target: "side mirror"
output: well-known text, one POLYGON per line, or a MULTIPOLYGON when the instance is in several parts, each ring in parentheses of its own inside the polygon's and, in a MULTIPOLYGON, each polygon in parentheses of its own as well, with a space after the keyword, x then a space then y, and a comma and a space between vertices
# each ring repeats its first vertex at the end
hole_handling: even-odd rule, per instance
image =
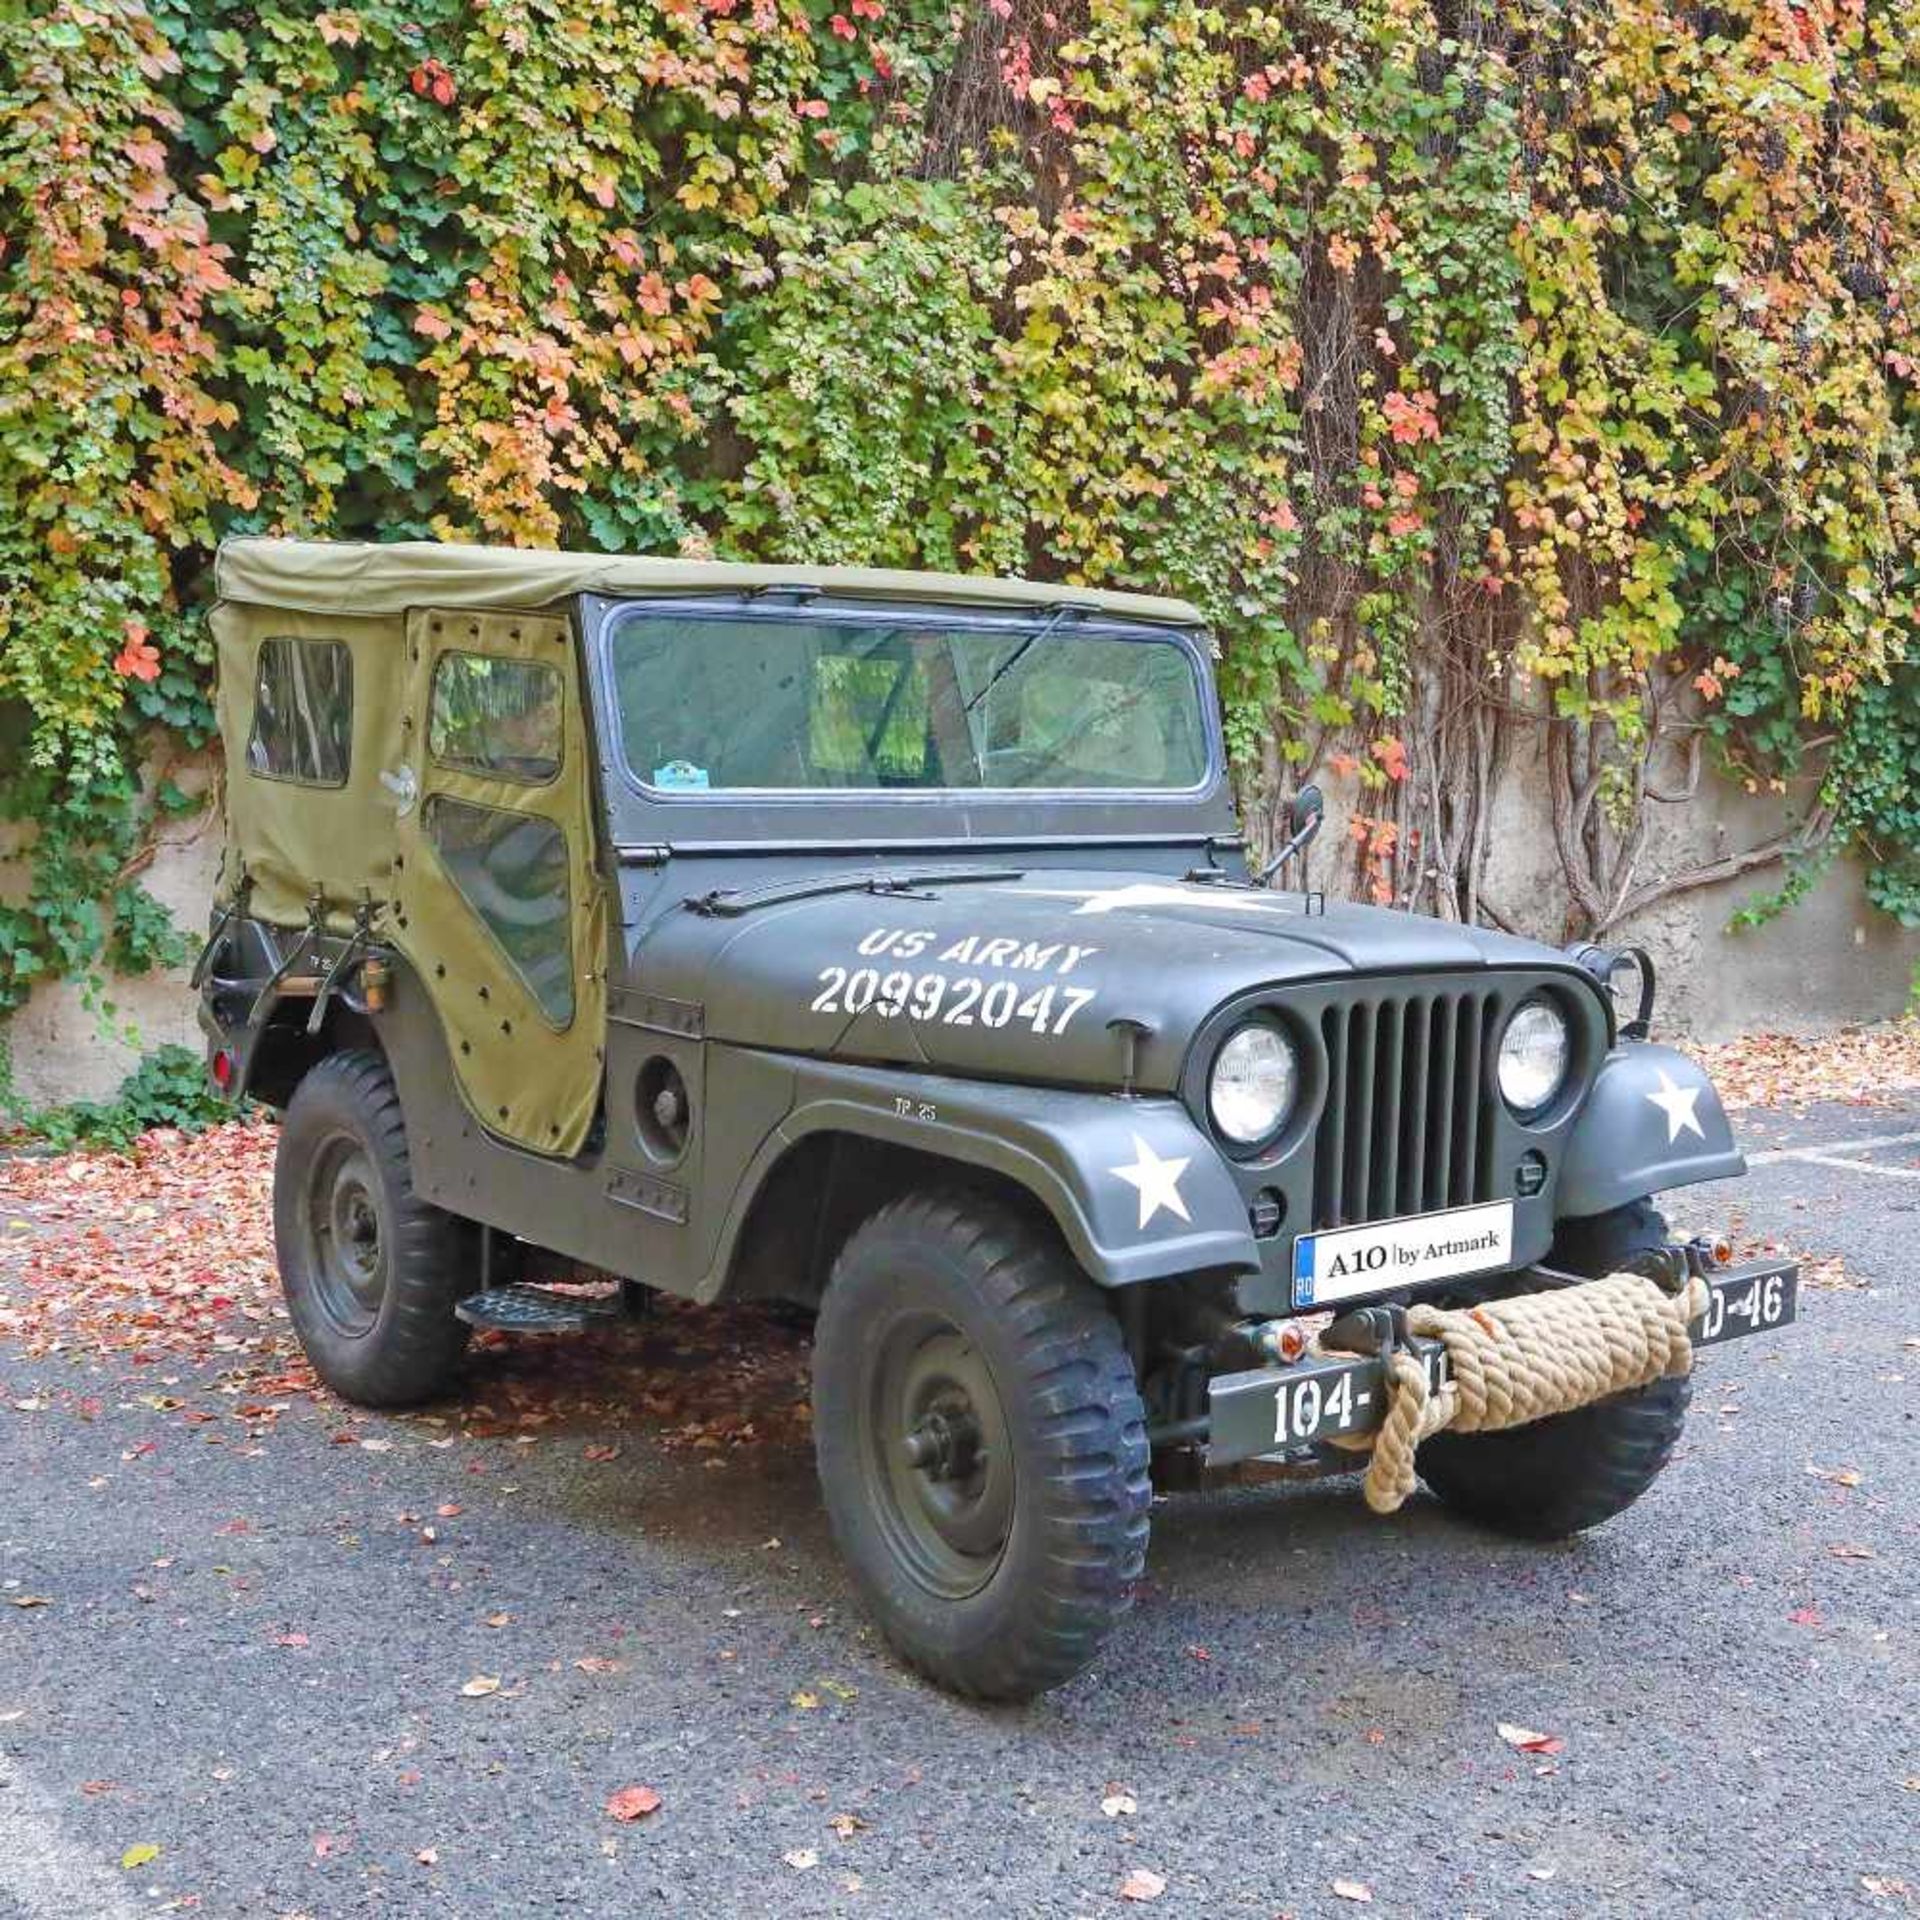
POLYGON ((1320 829, 1324 812, 1324 797, 1318 786, 1310 783, 1299 790, 1288 803, 1286 821, 1289 837, 1259 874, 1259 884, 1266 885, 1286 864, 1302 855, 1320 829))

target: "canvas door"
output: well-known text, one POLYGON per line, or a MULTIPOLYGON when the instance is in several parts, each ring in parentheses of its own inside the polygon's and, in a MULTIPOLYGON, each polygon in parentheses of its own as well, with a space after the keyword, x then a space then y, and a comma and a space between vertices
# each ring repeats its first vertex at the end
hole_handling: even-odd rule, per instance
POLYGON ((454 1072, 468 1105, 490 1131, 544 1154, 571 1155, 586 1139, 599 1099, 605 1028, 605 895, 594 854, 588 760, 575 649, 568 621, 556 615, 422 611, 409 615, 403 765, 392 781, 400 809, 393 935, 436 1003, 454 1072))

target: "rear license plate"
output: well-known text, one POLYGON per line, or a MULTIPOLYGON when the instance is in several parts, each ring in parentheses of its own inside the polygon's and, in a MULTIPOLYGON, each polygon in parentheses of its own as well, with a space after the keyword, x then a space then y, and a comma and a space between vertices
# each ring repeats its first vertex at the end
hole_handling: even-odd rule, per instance
POLYGON ((1692 1325, 1692 1344, 1697 1348, 1774 1330, 1793 1322, 1797 1316, 1798 1269, 1793 1264, 1731 1271, 1708 1277, 1709 1297, 1705 1313, 1692 1325))
POLYGON ((1300 1236, 1294 1248, 1293 1301, 1296 1309, 1305 1310, 1452 1277, 1502 1268, 1511 1264, 1513 1237, 1513 1201, 1507 1200, 1300 1236))

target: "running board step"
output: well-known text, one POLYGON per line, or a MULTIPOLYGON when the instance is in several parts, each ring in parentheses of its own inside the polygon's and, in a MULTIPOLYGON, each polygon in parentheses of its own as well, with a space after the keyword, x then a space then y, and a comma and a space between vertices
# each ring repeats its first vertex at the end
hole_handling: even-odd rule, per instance
POLYGON ((626 1318, 620 1295, 583 1295, 562 1292, 545 1286, 520 1283, 469 1294, 455 1304, 457 1318, 481 1330, 520 1333, 578 1333, 626 1318))

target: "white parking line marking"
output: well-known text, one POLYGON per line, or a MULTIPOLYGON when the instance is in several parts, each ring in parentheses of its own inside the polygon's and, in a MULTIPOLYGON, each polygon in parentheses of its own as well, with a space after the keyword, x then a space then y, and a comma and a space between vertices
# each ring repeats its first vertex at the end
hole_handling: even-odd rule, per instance
POLYGON ((1891 1167, 1872 1162, 1830 1155, 1815 1154, 1802 1156, 1806 1164, 1849 1170, 1899 1179, 1920 1180, 1920 1169, 1908 1167, 1891 1167))
MULTIPOLYGON (((1792 1160, 1818 1160, 1839 1150, 1854 1152, 1895 1146, 1920 1144, 1920 1131, 1900 1134, 1810 1144, 1803 1146, 1772 1149, 1746 1155, 1749 1166, 1769 1165, 1792 1160)), ((1873 1167, 1872 1171, 1900 1171, 1873 1167)))
POLYGON ((66 1834, 54 1806, 28 1783, 16 1765, 0 1756, 0 1894, 9 1897, 29 1920, 73 1920, 77 1913, 94 1920, 141 1920, 144 1911, 119 1878, 93 1855, 79 1848, 66 1834))

